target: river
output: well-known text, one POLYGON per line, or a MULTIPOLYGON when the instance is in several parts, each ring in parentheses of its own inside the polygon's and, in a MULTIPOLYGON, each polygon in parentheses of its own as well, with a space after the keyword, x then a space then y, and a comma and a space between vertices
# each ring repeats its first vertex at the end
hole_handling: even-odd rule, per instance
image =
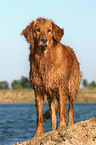
MULTIPOLYGON (((0 104, 0 145, 10 145, 14 144, 18 142, 30 140, 34 135, 36 130, 36 109, 35 104, 0 104)), ((74 123, 81 121, 87 120, 92 117, 95 116, 96 116, 96 104, 94 103, 90 104, 82 103, 78 103, 74 104, 74 123)), ((50 119, 43 123, 44 128, 44 132, 47 132, 51 130, 51 119, 50 119)), ((48 105, 46 104, 44 104, 43 110, 43 114, 48 108, 48 105)), ((68 120, 68 104, 66 105, 67 115, 67 122, 68 120)), ((59 123, 59 115, 57 118, 57 127, 59 123)))

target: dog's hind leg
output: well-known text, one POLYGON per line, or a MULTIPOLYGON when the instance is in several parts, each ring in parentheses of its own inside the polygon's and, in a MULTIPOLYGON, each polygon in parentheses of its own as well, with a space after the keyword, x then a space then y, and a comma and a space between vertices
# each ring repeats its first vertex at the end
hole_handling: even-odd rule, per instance
POLYGON ((74 116, 73 115, 74 110, 73 107, 73 100, 71 96, 69 96, 69 120, 68 118, 69 121, 68 126, 70 126, 74 124, 73 119, 74 116))
POLYGON ((51 118, 52 116, 52 126, 51 130, 55 130, 56 128, 57 118, 56 114, 57 106, 58 103, 56 98, 53 98, 51 102, 51 106, 50 106, 52 114, 51 118))
POLYGON ((67 95, 66 94, 66 90, 60 87, 59 89, 60 101, 60 121, 59 128, 66 128, 66 101, 67 95))

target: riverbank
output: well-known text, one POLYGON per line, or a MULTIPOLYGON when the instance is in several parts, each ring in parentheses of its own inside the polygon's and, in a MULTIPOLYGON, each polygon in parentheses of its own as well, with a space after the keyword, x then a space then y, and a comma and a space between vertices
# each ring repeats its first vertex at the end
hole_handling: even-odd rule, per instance
POLYGON ((65 129, 59 129, 49 132, 46 133, 38 137, 34 137, 34 138, 28 141, 20 142, 22 143, 18 143, 15 145, 42 145, 40 144, 45 145, 71 145, 71 144, 75 145, 79 144, 77 145, 96 145, 96 117, 94 117, 90 119, 85 121, 78 122, 72 126, 68 127, 65 129))
MULTIPOLYGON (((0 102, 1 104, 6 103, 35 103, 35 98, 34 91, 31 89, 21 89, 19 90, 0 90, 0 102)), ((88 88, 84 89, 80 89, 76 102, 79 103, 96 103, 96 89, 88 88)), ((45 96, 44 102, 47 103, 47 100, 45 96)))

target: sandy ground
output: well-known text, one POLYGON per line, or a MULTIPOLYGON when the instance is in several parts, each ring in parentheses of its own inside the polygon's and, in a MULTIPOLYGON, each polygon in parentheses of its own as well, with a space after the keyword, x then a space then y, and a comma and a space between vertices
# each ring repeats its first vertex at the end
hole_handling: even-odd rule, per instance
POLYGON ((34 137, 34 138, 28 141, 20 142, 22 143, 18 143, 15 145, 96 145, 96 117, 94 117, 90 119, 85 121, 78 122, 72 126, 68 127, 65 129, 61 129, 61 130, 59 129, 46 133, 41 136, 37 137, 39 138, 34 137))

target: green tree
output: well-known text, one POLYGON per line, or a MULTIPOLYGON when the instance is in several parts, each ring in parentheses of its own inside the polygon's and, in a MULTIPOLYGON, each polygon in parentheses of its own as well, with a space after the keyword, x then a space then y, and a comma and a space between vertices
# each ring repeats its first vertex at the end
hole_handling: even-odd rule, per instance
POLYGON ((23 89, 24 88, 31 88, 30 82, 29 82, 28 78, 27 78, 23 76, 22 75, 20 82, 20 83, 23 89))
POLYGON ((96 85, 95 81, 92 81, 89 85, 89 87, 93 87, 92 88, 96 87, 96 85))
POLYGON ((14 80, 11 85, 12 89, 22 89, 22 87, 20 83, 20 81, 16 80, 14 80))
POLYGON ((9 89, 9 85, 7 81, 1 81, 0 84, 0 89, 9 89))
POLYGON ((88 87, 88 82, 85 78, 82 83, 83 85, 83 87, 88 87))

